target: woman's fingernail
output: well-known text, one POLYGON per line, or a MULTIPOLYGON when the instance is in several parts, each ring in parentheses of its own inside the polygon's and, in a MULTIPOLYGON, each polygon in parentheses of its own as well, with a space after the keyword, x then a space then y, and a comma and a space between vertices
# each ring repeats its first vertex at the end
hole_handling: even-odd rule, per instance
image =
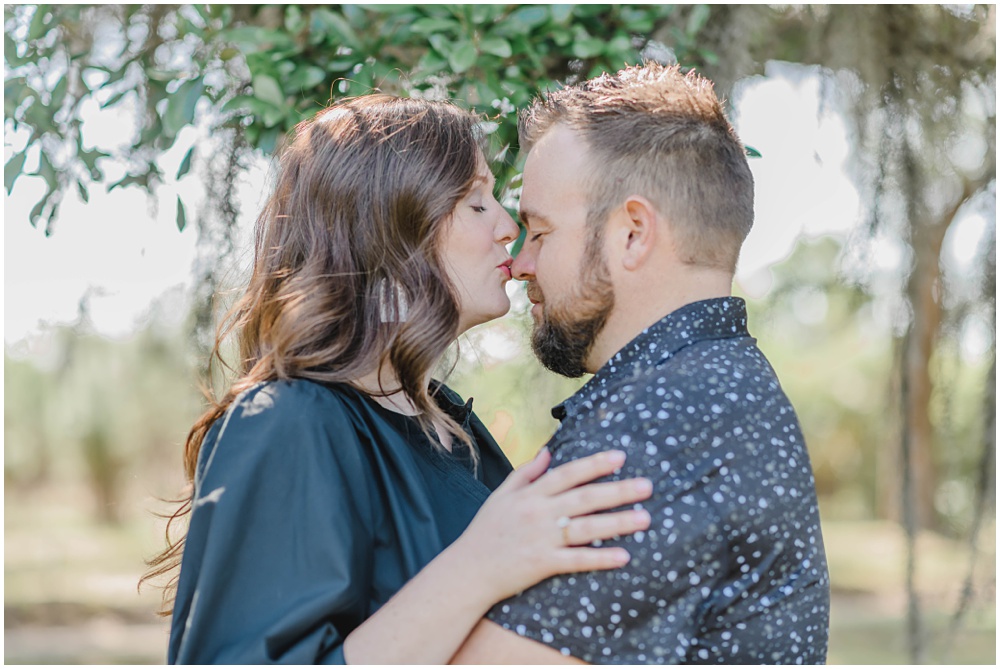
POLYGON ((626 459, 626 453, 622 451, 618 450, 613 450, 607 452, 606 456, 609 462, 620 465, 624 463, 626 459))
POLYGON ((631 558, 630 554, 624 549, 616 549, 615 554, 615 560, 617 564, 623 565, 627 564, 631 558))
POLYGON ((648 526, 651 521, 651 516, 646 510, 642 509, 633 512, 634 518, 637 524, 642 525, 648 526))
POLYGON ((651 493, 653 488, 652 482, 648 479, 642 478, 638 478, 634 480, 633 485, 635 490, 640 493, 651 493))

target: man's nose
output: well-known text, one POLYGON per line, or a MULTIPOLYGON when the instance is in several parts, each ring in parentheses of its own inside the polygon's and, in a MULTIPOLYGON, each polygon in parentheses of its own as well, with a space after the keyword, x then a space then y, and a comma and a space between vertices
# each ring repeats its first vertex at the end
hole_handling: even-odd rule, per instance
POLYGON ((522 246, 511 267, 512 276, 519 280, 526 281, 533 280, 535 275, 535 264, 534 251, 530 244, 526 241, 522 246))
POLYGON ((495 232, 497 241, 505 245, 511 243, 516 240, 519 234, 519 228, 511 216, 504 209, 501 220, 497 226, 495 232))

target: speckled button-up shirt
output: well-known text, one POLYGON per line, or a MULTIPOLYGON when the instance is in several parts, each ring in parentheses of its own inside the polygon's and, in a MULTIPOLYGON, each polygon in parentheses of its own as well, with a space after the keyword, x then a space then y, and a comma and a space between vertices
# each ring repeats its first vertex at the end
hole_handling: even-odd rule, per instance
POLYGON ((622 448, 628 455, 619 477, 645 476, 654 482, 653 497, 642 504, 653 516, 649 530, 604 543, 626 547, 632 560, 622 569, 553 577, 495 606, 488 616, 505 628, 592 663, 713 663, 796 664, 825 662, 828 636, 829 584, 813 477, 798 420, 772 369, 747 330, 744 300, 731 297, 691 303, 661 319, 618 352, 580 391, 552 411, 563 422, 549 443, 554 465, 611 448, 622 448))

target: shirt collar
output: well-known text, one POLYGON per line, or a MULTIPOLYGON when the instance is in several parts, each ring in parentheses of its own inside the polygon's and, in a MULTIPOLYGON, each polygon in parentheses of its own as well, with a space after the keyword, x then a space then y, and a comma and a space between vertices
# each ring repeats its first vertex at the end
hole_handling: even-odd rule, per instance
POLYGON ((621 349, 576 393, 552 409, 552 415, 559 420, 574 416, 581 408, 586 408, 611 385, 634 377, 645 369, 660 364, 688 345, 707 340, 749 336, 745 300, 731 296, 704 300, 688 304, 670 313, 643 331, 621 349))
POLYGON ((470 431, 470 421, 473 414, 473 401, 471 397, 463 403, 460 396, 444 384, 436 380, 432 380, 430 386, 431 394, 440 408, 468 432, 470 431))

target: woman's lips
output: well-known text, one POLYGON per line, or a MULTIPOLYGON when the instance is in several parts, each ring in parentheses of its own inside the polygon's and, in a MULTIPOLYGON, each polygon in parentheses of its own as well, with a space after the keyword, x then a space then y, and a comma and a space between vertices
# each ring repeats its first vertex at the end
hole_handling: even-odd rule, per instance
POLYGON ((504 273, 505 279, 510 280, 512 277, 512 272, 510 266, 506 264, 502 264, 497 267, 504 273))

